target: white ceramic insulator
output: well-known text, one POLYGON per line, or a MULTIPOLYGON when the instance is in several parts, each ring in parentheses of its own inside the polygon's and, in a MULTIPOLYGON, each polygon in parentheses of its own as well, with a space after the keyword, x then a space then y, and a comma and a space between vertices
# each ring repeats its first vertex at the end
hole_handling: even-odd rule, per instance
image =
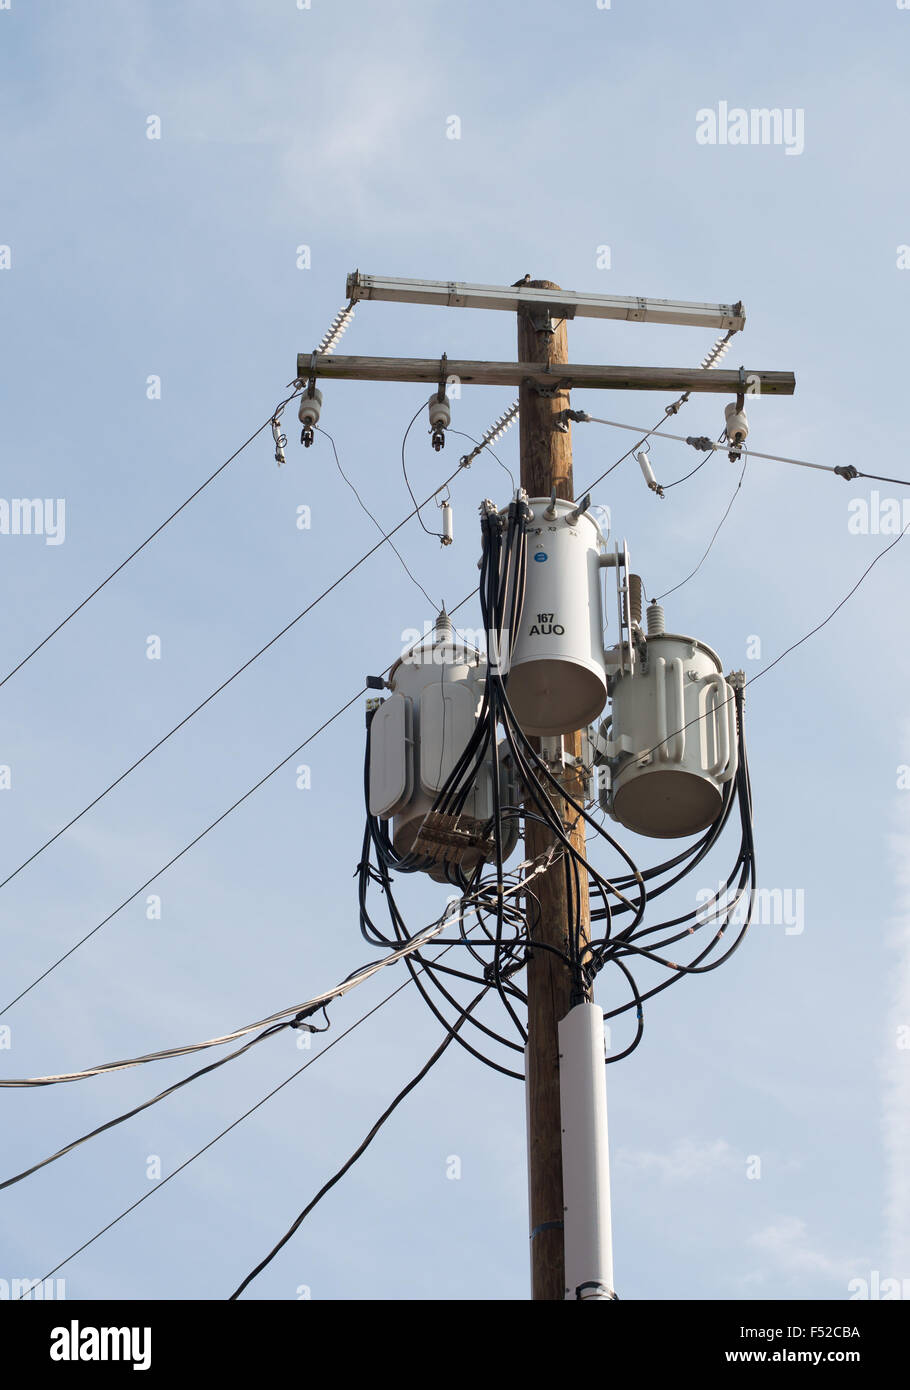
POLYGON ((653 599, 649 604, 646 611, 647 617, 647 631, 649 637, 663 635, 665 631, 665 614, 663 606, 653 599))
POLYGON ((429 399, 428 405, 429 409, 429 422, 432 429, 440 428, 447 429, 451 423, 451 409, 448 397, 444 396, 441 402, 435 392, 429 399))
POLYGON ((737 410, 735 403, 729 403, 725 408, 726 434, 728 439, 734 442, 741 442, 745 440, 749 431, 745 410, 737 410))
POLYGON ((450 544, 453 540, 453 510, 450 502, 446 501, 441 504, 442 539, 444 544, 450 544))
POLYGON ((298 417, 301 423, 306 426, 315 426, 319 420, 323 398, 322 393, 317 387, 312 397, 306 395, 302 398, 298 413, 298 417))

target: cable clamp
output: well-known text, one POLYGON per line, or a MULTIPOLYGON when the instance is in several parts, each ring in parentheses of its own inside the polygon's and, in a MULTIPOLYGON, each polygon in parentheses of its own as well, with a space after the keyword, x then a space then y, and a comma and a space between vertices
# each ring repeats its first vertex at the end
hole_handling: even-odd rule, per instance
POLYGON ((715 451, 719 446, 715 441, 706 436, 688 436, 685 441, 687 444, 701 452, 710 451, 715 451))
POLYGON ((858 470, 853 465, 846 465, 844 466, 836 466, 833 471, 838 475, 849 481, 853 480, 859 476, 858 470))
POLYGON ((323 1002, 303 1010, 290 1021, 289 1026, 300 1031, 319 1033, 327 1031, 330 1026, 330 1021, 323 1002), (321 1011, 323 1012, 326 1022, 324 1028, 320 1028, 304 1021, 304 1020, 321 1011))

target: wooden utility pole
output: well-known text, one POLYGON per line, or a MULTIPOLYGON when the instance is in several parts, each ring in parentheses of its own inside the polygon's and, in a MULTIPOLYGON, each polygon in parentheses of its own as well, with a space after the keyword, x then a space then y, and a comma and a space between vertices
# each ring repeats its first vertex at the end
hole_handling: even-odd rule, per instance
MULTIPOLYGON (((531 948, 527 968, 528 1006, 527 1083, 530 1232, 533 1300, 564 1300, 565 1278, 558 1023, 570 1010, 573 982, 570 967, 549 950, 535 952, 531 948)), ((569 405, 568 390, 545 396, 530 381, 520 387, 520 450, 521 484, 530 497, 549 497, 554 486, 558 498, 573 500, 571 429, 556 428, 561 414, 569 405)), ((580 912, 583 948, 589 938, 590 921, 587 885, 582 876, 580 905, 575 903, 562 857, 538 880, 535 890, 541 909, 535 938, 565 954, 569 951, 569 928, 580 912)), ((558 380, 558 367, 568 361, 565 322, 557 323, 546 314, 522 309, 518 316, 518 360, 553 367, 558 380)), ((585 823, 557 796, 555 800, 573 847, 583 857, 585 853, 585 823)), ((534 820, 526 824, 526 852, 528 859, 546 853, 552 843, 552 831, 534 820)), ((564 750, 569 757, 580 755, 580 733, 564 735, 564 750)), ((580 794, 577 774, 565 785, 577 801, 580 794)), ((531 281, 531 287, 552 290, 560 288, 548 281, 531 281)))
MULTIPOLYGON (((790 396, 796 387, 793 373, 741 369, 734 371, 568 363, 565 320, 577 316, 697 326, 734 333, 746 324, 742 304, 708 304, 568 292, 547 281, 522 281, 507 287, 374 276, 355 271, 347 279, 348 313, 359 300, 376 300, 517 312, 518 320, 517 362, 470 360, 335 356, 333 347, 297 355, 297 378, 312 391, 318 379, 429 383, 442 390, 452 377, 464 384, 519 387, 521 483, 529 496, 574 500, 570 425, 563 420, 571 388, 790 396)), ((532 1299, 561 1301, 571 1297, 611 1297, 612 1257, 603 1258, 603 1221, 609 1228, 609 1206, 599 1189, 598 1167, 605 1159, 605 1113, 596 1116, 583 1087, 593 1094, 598 1086, 600 1009, 572 994, 577 985, 567 961, 570 931, 580 922, 581 952, 591 937, 587 879, 579 874, 581 901, 575 901, 575 881, 563 856, 536 879, 528 960, 528 1042, 526 1051, 532 1299), (573 1291, 566 1288, 559 1024, 579 1005, 564 1028, 568 1080, 578 1075, 585 1085, 566 1089, 567 1163, 576 1163, 570 1210, 572 1280, 581 1279, 573 1291), (596 1237, 580 1253, 579 1229, 596 1237), (534 952, 534 940, 557 949, 534 952)), ((563 735, 562 787, 578 803, 586 798, 580 775, 581 732, 563 735)), ((585 823, 555 790, 551 798, 575 852, 585 858, 585 823)), ((530 819, 525 830, 528 859, 551 851, 553 830, 530 819)))

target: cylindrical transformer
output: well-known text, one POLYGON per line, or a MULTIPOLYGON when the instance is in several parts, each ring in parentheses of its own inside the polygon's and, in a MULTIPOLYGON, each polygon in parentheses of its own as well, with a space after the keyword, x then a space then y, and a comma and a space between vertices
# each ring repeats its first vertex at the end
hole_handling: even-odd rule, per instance
POLYGON ((645 662, 614 677, 607 759, 611 772, 610 814, 628 829, 657 839, 693 835, 707 828, 721 811, 724 784, 735 776, 738 758, 734 692, 724 677, 720 659, 710 647, 688 636, 649 631, 645 662))
POLYGON ((527 575, 519 628, 508 672, 507 695, 518 723, 526 734, 544 736, 568 733, 589 725, 603 711, 607 692, 604 656, 600 569, 602 534, 594 519, 568 499, 530 498, 533 520, 526 526, 528 545, 527 575))
MULTIPOLYGON (((430 815, 433 805, 473 734, 483 698, 485 668, 480 653, 453 637, 449 619, 437 623, 436 639, 410 651, 395 664, 389 677, 392 694, 380 703, 373 716, 370 730, 369 813, 393 822, 391 839, 398 855, 413 854, 434 861, 427 871, 436 881, 447 881, 446 865, 456 863, 468 874, 483 860, 491 858, 494 848, 488 826, 494 810, 491 754, 473 778, 462 811, 456 816, 430 815)), ((500 754, 500 796, 502 805, 517 805, 520 799, 510 760, 500 754)), ((511 854, 517 840, 517 819, 511 818, 504 826, 503 855, 511 854)))

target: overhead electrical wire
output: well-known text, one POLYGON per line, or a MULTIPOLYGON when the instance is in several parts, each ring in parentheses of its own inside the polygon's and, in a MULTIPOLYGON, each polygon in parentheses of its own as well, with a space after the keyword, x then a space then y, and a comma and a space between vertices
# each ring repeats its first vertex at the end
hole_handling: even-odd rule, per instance
MULTIPOLYGON (((851 466, 835 466, 758 451, 744 444, 736 446, 735 452, 741 457, 759 458, 836 474, 850 481, 857 478, 887 482, 897 485, 910 487, 910 480, 903 480, 866 473, 851 466)), ((710 447, 712 452, 725 451, 731 446, 725 442, 704 442, 704 437, 683 436, 663 431, 656 427, 645 432, 645 437, 654 436, 688 444, 699 449, 710 447)), ((589 415, 585 412, 578 412, 576 417, 583 423, 596 423, 637 433, 643 431, 641 427, 589 415)), ((638 442, 606 472, 609 473, 638 447, 638 442)), ((608 474, 604 473, 584 490, 589 491, 608 474)))
POLYGON ((859 588, 876 564, 903 539, 910 527, 909 523, 896 537, 875 556, 849 591, 821 622, 783 651, 751 679, 750 685, 766 674, 788 655, 807 641, 829 623, 859 588))
POLYGON ((457 1035, 458 1031, 487 991, 488 985, 476 997, 472 1004, 465 1009, 456 1023, 448 1028, 447 1035, 422 1067, 398 1093, 351 1155, 317 1193, 297 1217, 285 1233, 269 1252, 245 1277, 229 1297, 229 1301, 235 1301, 249 1285, 271 1262, 293 1236, 308 1215, 329 1191, 339 1182, 369 1146, 394 1111, 437 1063, 457 1035))
MULTIPOLYGON (((819 632, 835 617, 858 590, 877 563, 898 544, 910 530, 910 522, 899 534, 876 554, 843 598, 839 600, 823 619, 801 637, 787 647, 754 675, 749 678, 745 690, 751 690, 755 683, 766 675, 783 660, 819 632)), ((672 731, 661 743, 641 751, 639 756, 643 758, 651 755, 678 734, 701 722, 701 715, 672 731)), ((731 701, 729 696, 717 708, 722 708, 731 701)))
POLYGON ((672 482, 663 484, 662 487, 664 493, 671 488, 676 486, 688 480, 704 467, 709 460, 714 456, 714 449, 708 452, 698 465, 688 473, 672 482))
MULTIPOLYGON (((282 400, 270 415, 243 444, 210 474, 186 499, 121 562, 22 659, 0 681, 0 689, 20 670, 114 578, 232 463, 269 425, 276 424, 285 407, 300 395, 299 383, 295 382, 292 394, 282 400)), ((316 351, 325 355, 333 353, 354 316, 355 302, 350 300, 335 316, 329 328, 323 336, 316 351)))
MULTIPOLYGON (((27 986, 0 1009, 1 1018, 75 952, 131 903, 147 888, 184 856, 233 812, 339 718, 367 692, 364 686, 246 791, 205 827, 134 891, 59 957, 27 986)), ((473 590, 449 611, 456 613, 473 595, 473 590)))
POLYGON ((698 563, 687 577, 674 586, 658 596, 657 602, 676 592, 687 583, 698 573, 711 551, 723 526, 729 515, 742 487, 748 462, 747 457, 741 471, 740 476, 729 502, 715 530, 707 547, 698 563))
POLYGON ((412 983, 409 977, 333 1039, 311 1058, 268 1092, 226 1127, 132 1203, 44 1275, 43 1279, 50 1278, 139 1206, 159 1191, 182 1171, 246 1119, 303 1072, 315 1063, 412 983))
POLYGON ((20 1172, 0 1182, 0 1191, 20 1182, 101 1134, 125 1122, 195 1081, 241 1056, 265 1039, 276 1035, 289 1025, 279 1024, 268 1028, 233 1051, 199 1069, 167 1087, 151 1098, 135 1106, 98 1126, 20 1172))
MULTIPOLYGON (((236 801, 224 812, 207 826, 149 879, 56 960, 24 989, 0 1009, 0 1018, 40 983, 54 970, 131 902, 158 877, 181 858, 235 809, 272 777, 305 747, 356 702, 365 691, 363 687, 357 693, 236 801)), ((459 470, 469 466, 475 457, 505 432, 517 417, 519 403, 515 402, 485 433, 474 451, 460 460, 459 470)), ((468 602, 477 590, 471 590, 450 612, 455 613, 468 602)), ((343 317, 343 312, 335 320, 343 317)))
MULTIPOLYGON (((228 1036, 232 1040, 261 1027, 257 1035, 233 1051, 173 1083, 155 1095, 98 1126, 20 1172, 0 1182, 0 1190, 13 1186, 103 1133, 127 1121, 195 1081, 241 1056, 259 1043, 288 1029, 302 1027, 311 1032, 327 1031, 306 1023, 305 1019, 373 976, 377 970, 403 959, 436 940, 450 919, 444 912, 440 921, 428 928, 410 943, 380 961, 356 971, 340 986, 299 1009, 291 1020, 274 1015, 280 1021, 262 1020, 266 1027, 256 1024, 228 1036)), ((44 1085, 81 1079, 157 1060, 163 1060, 223 1043, 225 1039, 216 1039, 186 1048, 171 1050, 80 1073, 3 1083, 7 1085, 44 1085)), ((446 950, 464 942, 457 940, 446 944, 446 950)))
MULTIPOLYGON (((427 409, 427 403, 423 402, 410 421, 405 431, 401 445, 401 462, 403 475, 407 490, 414 505, 414 511, 421 526, 427 534, 441 538, 441 533, 433 531, 426 526, 421 515, 421 508, 429 503, 418 504, 407 474, 406 461, 406 445, 411 428, 423 411, 427 409)), ((432 501, 444 484, 431 495, 428 501, 432 501)), ((459 468, 463 466, 460 462, 459 468)))
MULTIPOLYGON (((153 1188, 126 1208, 45 1275, 44 1279, 49 1278, 105 1233, 224 1136, 338 1043, 412 983, 415 976, 410 976, 323 1048, 319 1053, 281 1082, 212 1139, 193 1154, 153 1188)), ((294 1025, 280 1023, 267 1029, 235 1051, 184 1078, 143 1103, 101 1125, 20 1173, 0 1183, 0 1190, 22 1181, 40 1169, 64 1156, 80 1145, 129 1119, 202 1076, 241 1055, 267 1037, 274 1036, 285 1027, 294 1025)), ((445 912, 439 922, 426 929, 407 949, 394 952, 384 960, 354 973, 333 993, 336 998, 345 987, 363 982, 384 965, 406 957, 431 940, 430 932, 439 945, 438 931, 444 929, 450 920, 445 912)), ((446 944, 435 959, 437 961, 456 946, 464 943, 460 939, 446 944)), ((311 1004, 323 1006, 320 1002, 326 996, 321 996, 311 1004)), ((310 1025, 303 1025, 315 1032, 325 1032, 310 1025)), ((453 1038, 449 1029, 449 1042, 453 1038)), ((196 1046, 209 1046, 205 1043, 196 1046)))
MULTIPOLYGON (((109 794, 252 665, 374 554, 419 511, 415 508, 368 550, 249 658, 97 795, 15 868, 0 881, 0 891, 109 794)), ((460 464, 439 487, 447 486, 461 470, 460 464)), ((440 489, 436 489, 422 505, 427 505, 440 489)))
MULTIPOLYGON (((542 821, 554 834, 546 863, 540 862, 535 872, 554 863, 554 854, 563 861, 570 901, 575 903, 576 914, 565 957, 580 990, 589 991, 595 976, 609 964, 616 967, 633 997, 604 1016, 610 1018, 634 1009, 637 1021, 636 1035, 628 1047, 607 1059, 613 1062, 632 1051, 642 1036, 642 1003, 685 976, 716 969, 739 947, 749 925, 756 882, 748 767, 743 739, 743 691, 736 689, 732 698, 736 700, 739 761, 735 782, 726 789, 722 809, 713 825, 695 843, 669 861, 640 872, 619 844, 596 823, 582 804, 574 800, 525 738, 511 710, 499 661, 489 659, 483 707, 475 734, 434 802, 433 814, 446 805, 457 812, 465 803, 473 778, 489 751, 497 752, 496 726, 502 726, 506 743, 521 777, 524 805, 501 804, 500 763, 494 755, 494 800, 495 880, 484 880, 486 865, 481 862, 470 875, 455 869, 450 878, 463 889, 457 916, 462 925, 462 936, 448 946, 469 945, 463 927, 464 908, 473 909, 494 953, 479 977, 457 970, 424 962, 418 952, 428 943, 424 932, 411 937, 389 891, 391 867, 406 872, 426 867, 420 855, 397 855, 383 831, 367 824, 367 841, 380 850, 381 864, 374 870, 368 861, 361 864, 361 925, 368 940, 375 940, 375 928, 365 909, 364 889, 374 879, 382 885, 400 947, 375 965, 376 970, 393 959, 405 958, 409 971, 428 976, 450 1007, 457 1009, 456 1022, 448 1021, 419 985, 420 991, 447 1031, 443 1043, 393 1101, 344 1165, 320 1190, 273 1249, 242 1282, 231 1298, 236 1299, 295 1233, 306 1216, 363 1153, 393 1111, 427 1073, 454 1040, 464 1041, 459 1035, 464 1024, 470 1022, 488 1036, 519 1052, 521 1045, 504 1037, 472 1017, 485 995, 495 991, 518 1030, 523 1031, 515 1006, 527 1001, 512 979, 525 965, 529 949, 549 949, 534 938, 534 896, 523 882, 511 885, 504 867, 504 824, 521 818, 542 821), (726 882, 709 903, 668 921, 643 927, 645 904, 669 889, 697 864, 714 845, 735 804, 739 807, 742 837, 738 859, 726 882), (554 812, 548 785, 558 791, 576 813, 624 858, 628 872, 607 880, 572 844, 565 833, 561 816, 554 812), (605 936, 584 942, 578 910, 581 876, 603 906, 592 910, 591 920, 605 922, 605 936), (685 939, 704 927, 716 929, 702 949, 688 963, 672 960, 662 953, 667 946, 685 939), (436 968, 451 976, 481 984, 480 993, 465 1007, 435 979, 436 968), (631 960, 643 960, 669 971, 669 977, 653 988, 640 990, 628 966, 631 960), (748 892, 749 908, 732 943, 718 956, 708 959, 720 943, 748 892), (505 899, 524 887, 530 906, 523 913, 509 907, 505 899), (684 869, 652 888, 647 885, 657 876, 682 865, 684 869), (620 931, 614 930, 614 919, 631 912, 633 920, 620 931), (484 913, 495 919, 495 930, 485 927, 484 913), (668 931, 672 934, 656 942, 647 939, 668 931)), ((480 589, 484 623, 496 653, 505 634, 517 631, 524 588, 524 503, 514 502, 507 518, 489 509, 484 516, 484 548, 480 589)), ((78 1079, 227 1042, 272 1021, 272 1017, 221 1038, 86 1071, 1 1084, 38 1085, 78 1079)), ((825 626, 855 593, 875 564, 903 538, 907 528, 878 553, 851 589, 824 620, 765 667, 750 682, 760 678, 787 655, 825 626)), ((293 1026, 292 1019, 271 1026, 237 1050, 176 1085, 137 1109, 143 1109, 181 1086, 232 1059, 282 1028, 293 1026)), ((707 557, 741 487, 750 452, 742 448, 743 468, 737 488, 694 575, 707 557)), ((243 800, 299 751, 299 747, 240 799, 243 800)), ((306 741, 312 739, 360 697, 361 691, 306 741)), ((469 1047, 469 1051, 508 1075, 519 1076, 469 1047)), ((84 1137, 88 1138, 134 1114, 134 1110, 84 1137)), ((136 1207, 139 1201, 106 1226, 98 1236, 136 1207)), ((1 1184, 0 1188, 21 1180, 28 1172, 1 1184)), ((74 1144, 36 1167, 60 1157, 74 1144)), ((392 940, 379 934, 383 942, 392 940)), ((535 861, 526 861, 520 869, 535 861)))
MULTIPOLYGON (((344 481, 351 490, 361 508, 372 521, 381 534, 385 535, 382 526, 364 502, 359 492, 342 467, 334 439, 325 429, 316 424, 315 432, 323 435, 328 439, 332 449, 338 471, 344 481)), ((389 541, 390 547, 398 558, 407 575, 432 607, 433 602, 426 590, 416 578, 393 542, 389 541)))
MULTIPOLYGON (((692 392, 687 390, 666 408, 660 419, 651 429, 634 427, 635 432, 641 434, 641 438, 624 454, 582 491, 581 496, 590 492, 653 435, 659 434, 659 427, 664 421, 678 413, 681 407, 688 402, 692 392)), ((700 369, 708 371, 717 366, 729 349, 730 343, 738 329, 732 328, 718 338, 702 359, 699 365, 700 369)), ((571 419, 583 422, 610 423, 603 421, 597 421, 585 412, 571 412, 571 419)), ((736 307, 741 311, 741 304, 736 307)))
POLYGON ((463 431, 455 430, 450 427, 446 432, 469 440, 475 447, 475 456, 484 450, 490 453, 496 462, 509 478, 512 491, 516 488, 516 480, 512 472, 493 450, 488 442, 476 440, 473 436, 463 431))
MULTIPOLYGON (((30 992, 158 878, 289 762, 322 732, 339 718, 366 693, 366 686, 362 688, 338 709, 311 734, 191 840, 103 919, 57 959, 44 971, 0 1009, 0 1018, 30 992)), ((749 680, 750 686, 786 656, 826 626, 860 587, 871 570, 898 542, 906 533, 906 529, 879 552, 869 564, 849 591, 823 620, 749 680)), ((449 612, 457 612, 474 594, 473 590, 449 612)))
MULTIPOLYGON (((30 651, 0 680, 0 689, 19 671, 99 593, 179 515, 269 426, 274 416, 274 411, 245 441, 242 445, 211 473, 191 494, 122 561, 30 651)), ((280 409, 296 396, 295 392, 283 402, 280 409)))
POLYGON ((450 923, 450 914, 444 912, 441 918, 408 942, 392 951, 385 957, 355 970, 344 981, 314 998, 282 1009, 266 1017, 222 1035, 191 1044, 161 1050, 122 1060, 102 1064, 75 1072, 53 1074, 20 1079, 0 1078, 0 1087, 30 1087, 72 1082, 128 1069, 145 1064, 174 1058, 236 1041, 250 1033, 270 1026, 291 1027, 364 982, 387 965, 394 963, 433 941, 450 923))

